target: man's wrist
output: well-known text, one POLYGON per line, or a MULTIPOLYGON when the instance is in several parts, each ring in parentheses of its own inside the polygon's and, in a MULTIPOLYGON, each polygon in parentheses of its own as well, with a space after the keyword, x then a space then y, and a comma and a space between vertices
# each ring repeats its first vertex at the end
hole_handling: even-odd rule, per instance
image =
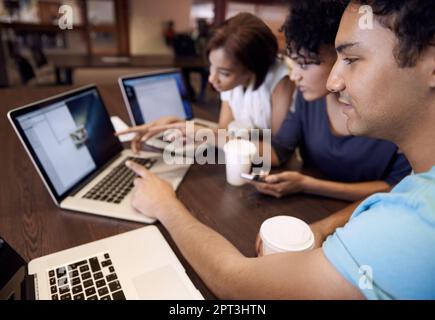
POLYGON ((157 218, 162 224, 166 226, 170 223, 175 221, 176 219, 182 212, 187 210, 184 206, 179 200, 175 198, 168 203, 160 210, 159 211, 157 218))
POLYGON ((310 227, 312 230, 314 234, 316 239, 315 240, 319 245, 320 246, 325 241, 327 236, 329 236, 329 234, 327 230, 327 228, 323 220, 319 221, 318 221, 310 225, 310 227))

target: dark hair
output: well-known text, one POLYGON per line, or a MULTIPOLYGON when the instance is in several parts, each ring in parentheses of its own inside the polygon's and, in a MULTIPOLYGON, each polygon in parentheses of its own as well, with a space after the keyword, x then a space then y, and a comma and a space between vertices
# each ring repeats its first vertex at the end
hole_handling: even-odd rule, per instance
POLYGON ((393 53, 398 64, 402 68, 415 66, 418 58, 429 46, 434 46, 435 42, 435 0, 351 0, 352 3, 371 6, 376 19, 385 27, 391 29, 395 34, 398 40, 398 44, 393 53))
POLYGON ((333 51, 336 36, 343 13, 347 5, 339 1, 311 0, 288 0, 289 8, 289 13, 284 24, 281 28, 285 35, 288 55, 295 55, 299 58, 302 58, 305 63, 313 62, 320 65, 320 47, 325 46, 330 47, 333 51))
POLYGON ((256 77, 254 88, 255 91, 264 81, 269 69, 275 62, 278 51, 278 44, 275 36, 267 25, 259 18, 249 13, 240 13, 235 16, 225 21, 215 32, 208 44, 206 52, 208 57, 211 51, 221 48, 235 61, 241 64, 248 70, 254 73, 256 77))

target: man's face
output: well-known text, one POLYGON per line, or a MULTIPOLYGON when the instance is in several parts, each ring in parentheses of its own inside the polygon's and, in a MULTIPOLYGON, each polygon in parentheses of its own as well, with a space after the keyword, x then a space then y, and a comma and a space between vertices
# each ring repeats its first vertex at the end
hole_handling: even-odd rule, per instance
POLYGON ((417 66, 410 68, 399 68, 393 54, 398 41, 394 33, 381 25, 375 19, 372 30, 362 30, 359 26, 359 20, 362 16, 358 13, 359 5, 351 3, 344 13, 336 39, 336 46, 338 53, 338 58, 330 74, 327 85, 329 90, 337 92, 340 102, 347 104, 342 110, 347 117, 347 126, 350 132, 355 135, 363 135, 396 141, 409 132, 414 119, 420 118, 422 107, 429 94, 427 84, 427 70, 424 70, 424 63, 417 62, 417 66))

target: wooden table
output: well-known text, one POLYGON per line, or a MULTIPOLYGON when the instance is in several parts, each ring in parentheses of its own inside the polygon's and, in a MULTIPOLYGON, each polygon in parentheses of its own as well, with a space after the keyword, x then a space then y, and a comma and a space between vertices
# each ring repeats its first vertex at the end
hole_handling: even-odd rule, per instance
MULTIPOLYGON (((63 91, 72 87, 8 89, 0 90, 0 133, 2 149, 0 159, 0 235, 28 261, 41 256, 142 227, 142 224, 71 212, 57 208, 53 203, 41 180, 15 134, 6 117, 8 110, 63 91)), ((193 165, 189 171, 177 192, 179 198, 199 220, 223 235, 230 241, 246 256, 255 257, 254 242, 261 223, 269 217, 286 214, 300 218, 310 223, 325 217, 348 204, 344 202, 313 196, 299 195, 276 199, 259 194, 250 185, 238 188, 227 185, 225 177, 225 167, 221 165, 193 165)), ((110 114, 119 116, 128 123, 128 116, 123 104, 119 90, 114 84, 99 88, 110 114)), ((206 298, 215 298, 182 256, 162 225, 157 225, 181 261, 193 282, 206 298)), ((196 116, 205 118, 209 116, 196 107, 196 116)))

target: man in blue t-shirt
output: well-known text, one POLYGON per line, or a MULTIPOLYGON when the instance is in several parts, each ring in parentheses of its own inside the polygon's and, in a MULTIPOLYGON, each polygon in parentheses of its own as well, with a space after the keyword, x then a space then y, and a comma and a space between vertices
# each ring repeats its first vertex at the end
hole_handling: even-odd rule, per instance
POLYGON ((353 134, 387 139, 397 144, 405 154, 413 167, 415 174, 406 178, 389 193, 374 195, 361 204, 344 227, 338 229, 323 243, 323 254, 343 277, 369 299, 435 299, 435 252, 433 248, 435 244, 435 142, 435 52, 434 43, 435 5, 433 1, 403 1, 398 6, 397 1, 375 1, 353 1, 345 11, 336 39, 336 48, 339 57, 328 79, 328 89, 349 105, 344 112, 348 118, 347 127, 353 134), (375 16, 373 29, 361 28, 360 4, 367 3, 372 7, 375 16))
POLYGON ((298 89, 294 99, 294 104, 277 133, 272 137, 271 164, 276 165, 286 163, 298 147, 305 167, 314 169, 318 176, 314 177, 304 172, 294 171, 285 171, 269 175, 261 182, 251 182, 259 192, 277 197, 298 193, 312 194, 354 201, 364 199, 377 192, 387 192, 411 172, 410 163, 392 142, 368 137, 353 136, 346 126, 346 115, 342 112, 345 105, 341 103, 336 95, 327 90, 328 77, 337 59, 335 40, 340 21, 336 12, 338 5, 328 4, 327 13, 313 23, 313 15, 317 15, 316 7, 311 8, 302 4, 292 5, 291 12, 282 28, 287 42, 287 52, 291 68, 290 77, 298 89))
MULTIPOLYGON (((127 165, 140 176, 135 182, 136 187, 131 204, 139 211, 155 217, 165 226, 186 258, 206 284, 219 298, 240 299, 435 299, 435 154, 435 1, 410 0, 352 0, 344 12, 336 39, 337 60, 328 79, 328 89, 336 94, 342 104, 348 130, 353 134, 389 140, 397 145, 404 153, 415 172, 398 184, 390 193, 374 195, 361 204, 351 216, 352 211, 346 210, 312 226, 318 245, 317 249, 308 252, 275 254, 256 258, 245 257, 226 239, 201 223, 178 201, 171 187, 153 174, 132 162, 127 165), (367 10, 366 4, 371 6, 374 16, 373 24, 368 23, 367 10), (320 246, 327 235, 326 241, 320 246)), ((316 23, 332 12, 328 1, 308 0, 293 0, 292 6, 307 6, 310 18, 316 23)))

